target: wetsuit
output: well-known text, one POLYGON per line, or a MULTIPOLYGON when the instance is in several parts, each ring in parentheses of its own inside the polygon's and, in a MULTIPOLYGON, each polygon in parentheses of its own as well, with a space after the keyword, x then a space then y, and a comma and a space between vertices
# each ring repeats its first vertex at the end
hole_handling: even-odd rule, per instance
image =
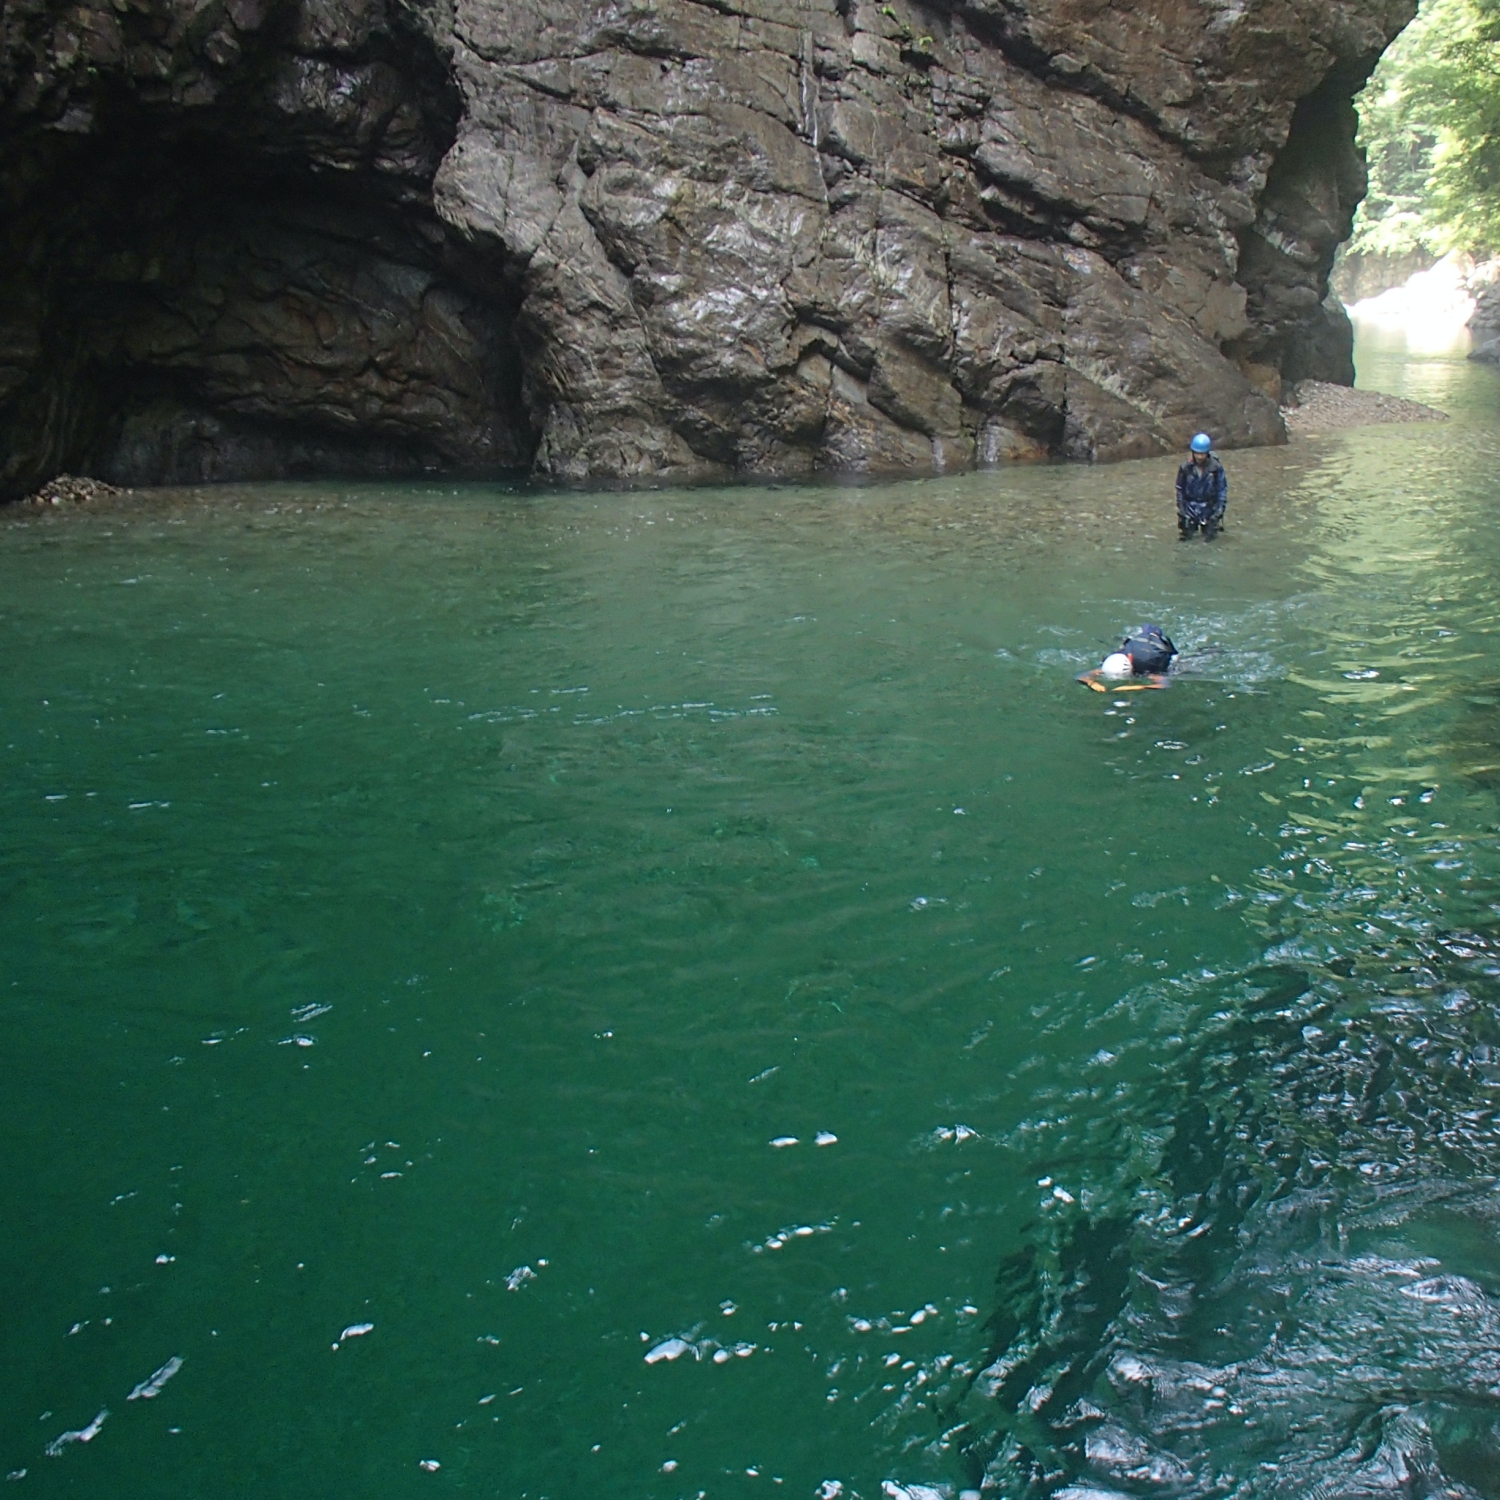
POLYGON ((1178 654, 1174 645, 1158 625, 1149 623, 1134 627, 1123 639, 1120 650, 1131 659, 1133 673, 1137 675, 1164 674, 1169 671, 1174 657, 1178 654))
POLYGON ((1180 533, 1184 538, 1193 535, 1201 527, 1207 539, 1213 539, 1221 525, 1227 504, 1227 476, 1217 456, 1210 455, 1207 464, 1200 466, 1191 458, 1181 464, 1176 479, 1176 499, 1180 533))

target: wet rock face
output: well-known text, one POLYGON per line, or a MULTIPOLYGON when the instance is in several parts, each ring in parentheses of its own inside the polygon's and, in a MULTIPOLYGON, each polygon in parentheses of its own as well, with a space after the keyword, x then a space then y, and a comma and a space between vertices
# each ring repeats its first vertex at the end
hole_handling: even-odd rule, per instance
POLYGON ((890 0, 145 0, 14 0, 0 21, 0 493, 22 493, 64 466, 131 482, 331 471, 485 473, 511 467, 572 479, 951 466, 1050 453, 1104 459, 1163 452, 1206 427, 1225 445, 1280 441, 1281 379, 1352 379, 1347 321, 1327 297, 1327 273, 1364 185, 1349 99, 1414 8, 1413 0, 1158 0, 1122 8, 1099 0, 890 0))
POLYGON ((1488 363, 1500 363, 1500 282, 1486 282, 1475 289, 1475 309, 1467 324, 1473 339, 1473 345, 1467 358, 1488 363))

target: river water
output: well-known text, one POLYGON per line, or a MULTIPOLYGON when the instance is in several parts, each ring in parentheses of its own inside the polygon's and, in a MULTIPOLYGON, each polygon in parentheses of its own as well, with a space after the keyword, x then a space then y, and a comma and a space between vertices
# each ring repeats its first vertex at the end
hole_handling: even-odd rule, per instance
POLYGON ((545 495, 493 487, 256 486, 0 515, 0 1039, 6 1064, 0 1180, 0 1462, 21 1496, 598 1497, 985 1495, 1500 1496, 1500 663, 1500 432, 1494 371, 1362 348, 1361 383, 1446 405, 1449 425, 1376 428, 1231 456, 1230 530, 1213 546, 1174 539, 1170 462, 1034 468, 886 486, 545 495), (1072 680, 1138 618, 1160 619, 1189 661, 1168 692, 1091 695, 1072 680))

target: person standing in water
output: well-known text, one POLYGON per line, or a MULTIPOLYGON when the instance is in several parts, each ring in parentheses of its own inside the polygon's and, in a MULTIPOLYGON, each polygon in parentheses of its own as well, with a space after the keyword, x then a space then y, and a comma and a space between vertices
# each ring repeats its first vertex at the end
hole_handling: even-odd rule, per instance
POLYGON ((1220 461, 1212 451, 1212 440, 1207 433, 1199 433, 1191 439, 1189 458, 1180 465, 1176 481, 1176 500, 1180 537, 1187 540, 1201 528, 1205 539, 1212 541, 1220 529, 1227 504, 1227 477, 1220 461))

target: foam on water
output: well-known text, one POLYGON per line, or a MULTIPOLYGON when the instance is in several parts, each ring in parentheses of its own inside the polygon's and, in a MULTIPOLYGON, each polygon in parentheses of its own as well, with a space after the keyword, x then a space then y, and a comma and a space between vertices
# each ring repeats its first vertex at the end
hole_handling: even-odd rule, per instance
POLYGON ((179 1372, 183 1364, 183 1358, 174 1355, 145 1380, 136 1385, 125 1399, 132 1401, 140 1399, 151 1400, 157 1397, 170 1379, 179 1372))

